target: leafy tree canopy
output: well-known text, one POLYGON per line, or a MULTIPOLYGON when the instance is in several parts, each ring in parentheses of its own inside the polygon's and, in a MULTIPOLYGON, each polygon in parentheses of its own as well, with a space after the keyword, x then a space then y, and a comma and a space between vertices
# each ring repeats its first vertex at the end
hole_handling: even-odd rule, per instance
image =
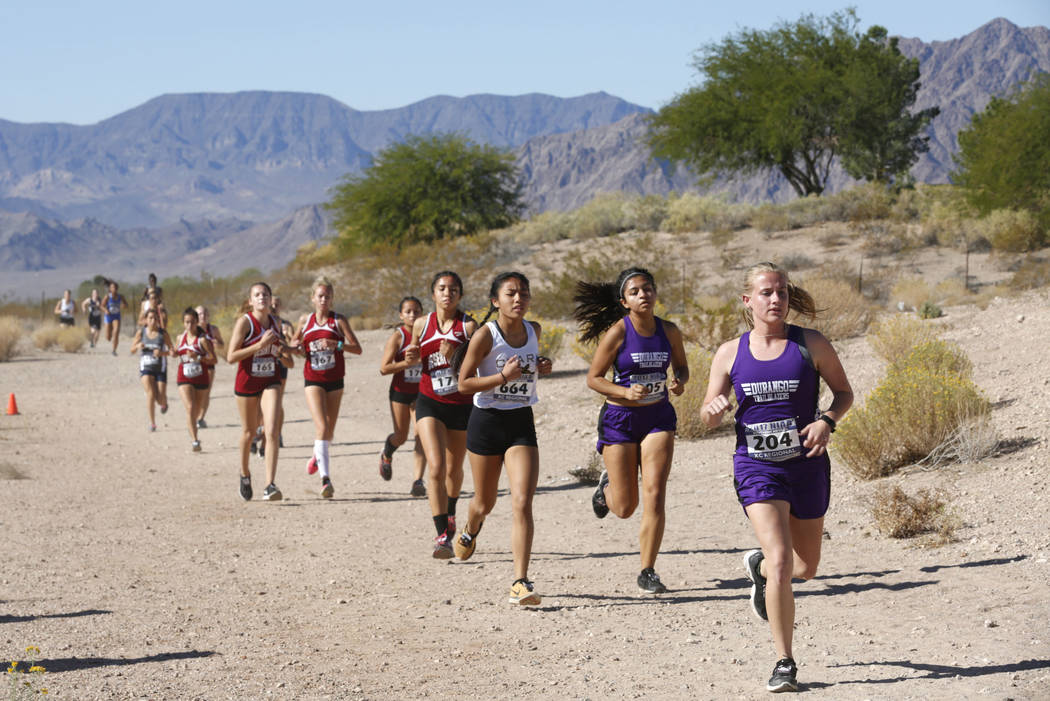
POLYGON ((958 134, 960 150, 955 157, 958 168, 953 174, 953 180, 964 188, 968 200, 980 213, 985 214, 997 209, 1030 210, 1044 227, 1050 227, 1050 74, 1040 74, 1008 98, 993 98, 983 112, 974 115, 970 126, 958 134))
POLYGON ((680 94, 652 118, 649 141, 655 156, 685 162, 701 173, 730 172, 748 174, 764 170, 779 170, 800 196, 822 193, 836 155, 850 174, 859 179, 886 181, 903 176, 929 144, 921 132, 939 110, 934 108, 910 114, 918 89, 918 61, 904 57, 884 28, 875 25, 862 35, 856 31, 859 21, 852 9, 823 18, 808 15, 793 23, 782 23, 767 31, 746 30, 699 50, 694 65, 703 78, 701 85, 680 94))
POLYGON ((335 189, 334 196, 325 206, 335 214, 334 222, 344 244, 355 245, 391 244, 399 247, 406 244, 474 233, 480 230, 507 226, 517 220, 524 208, 521 198, 520 184, 511 153, 490 146, 478 145, 457 134, 412 136, 381 151, 364 174, 347 176, 335 189))

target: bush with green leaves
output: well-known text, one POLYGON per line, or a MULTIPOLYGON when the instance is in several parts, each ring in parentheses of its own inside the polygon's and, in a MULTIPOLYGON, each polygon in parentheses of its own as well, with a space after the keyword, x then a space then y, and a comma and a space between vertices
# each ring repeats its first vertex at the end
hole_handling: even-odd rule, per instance
POLYGON ((486 145, 479 145, 458 134, 439 134, 430 136, 411 136, 382 150, 364 173, 347 176, 335 189, 335 195, 325 206, 334 213, 334 224, 345 252, 377 244, 402 245, 438 240, 508 226, 517 220, 524 209, 520 183, 512 152, 486 145))

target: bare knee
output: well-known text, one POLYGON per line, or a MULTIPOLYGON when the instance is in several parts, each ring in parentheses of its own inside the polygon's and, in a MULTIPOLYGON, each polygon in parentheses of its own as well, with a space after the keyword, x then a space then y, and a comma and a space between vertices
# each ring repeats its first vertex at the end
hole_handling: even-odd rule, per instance
POLYGON ((764 576, 771 581, 775 581, 789 585, 794 574, 794 563, 793 554, 790 550, 782 549, 776 549, 764 554, 764 560, 763 564, 764 576))
POLYGON ((623 503, 609 503, 608 505, 611 512, 619 518, 624 519, 629 518, 635 511, 639 503, 637 496, 627 498, 623 503))
POLYGON ((533 501, 531 494, 511 494, 512 511, 517 515, 523 516, 531 518, 533 501))

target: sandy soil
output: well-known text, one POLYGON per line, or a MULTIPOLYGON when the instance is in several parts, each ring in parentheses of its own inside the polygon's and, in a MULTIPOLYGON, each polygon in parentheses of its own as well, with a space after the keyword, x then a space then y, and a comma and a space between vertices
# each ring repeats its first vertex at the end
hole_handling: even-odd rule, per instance
MULTIPOLYGON (((399 452, 392 483, 377 476, 377 454, 389 427, 385 380, 376 372, 385 332, 361 333, 366 354, 348 363, 347 388, 334 448, 335 500, 321 500, 318 480, 304 473, 314 434, 303 399, 301 369, 293 371, 285 404, 287 420, 278 476, 286 501, 242 503, 237 494, 236 419, 230 366, 220 367, 202 453, 191 454, 184 413, 172 387, 172 409, 150 435, 134 359, 95 349, 76 355, 36 352, 0 366, 0 398, 15 392, 21 415, 0 417, 0 520, 5 550, 0 577, 0 655, 25 661, 25 646, 38 645, 49 695, 72 699, 121 699, 689 698, 761 698, 774 658, 769 630, 749 612, 742 554, 756 542, 734 498, 730 473, 731 437, 678 443, 668 499, 668 525, 657 569, 670 591, 658 599, 636 592, 638 518, 595 520, 589 505, 591 489, 568 477, 567 470, 589 459, 599 401, 583 387, 582 362, 567 352, 542 386, 538 418, 542 468, 535 506, 537 529, 531 574, 545 600, 538 609, 520 610, 505 601, 510 582, 509 501, 502 497, 468 563, 431 559, 432 526, 426 501, 409 497, 410 456, 399 452)), ((908 484, 946 487, 963 524, 957 542, 927 550, 875 534, 867 505, 874 488, 836 469, 824 561, 817 579, 797 586, 796 657, 805 694, 822 699, 1050 698, 1050 539, 1044 515, 1050 505, 1045 453, 1050 439, 1050 372, 1029 352, 1050 340, 1050 296, 1044 291, 977 310, 952 308, 941 324, 971 355, 979 383, 996 403, 993 421, 1013 449, 987 461, 892 478, 908 484)), ((863 338, 838 344, 858 394, 876 383, 880 368, 863 338)))

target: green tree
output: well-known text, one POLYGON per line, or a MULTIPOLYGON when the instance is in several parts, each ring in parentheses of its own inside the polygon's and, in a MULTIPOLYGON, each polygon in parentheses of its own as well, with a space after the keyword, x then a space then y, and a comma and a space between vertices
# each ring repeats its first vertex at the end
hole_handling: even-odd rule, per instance
POLYGON ((391 244, 399 247, 406 244, 474 233, 480 230, 507 226, 517 220, 524 208, 519 179, 510 152, 474 143, 457 133, 429 136, 412 136, 381 151, 364 174, 347 176, 335 189, 334 196, 325 206, 335 214, 334 223, 344 244, 357 245, 391 244))
POLYGON ((968 201, 983 215, 998 209, 1028 210, 1034 214, 1043 228, 1050 227, 1050 74, 1040 74, 1009 97, 992 99, 983 112, 975 114, 969 127, 958 134, 959 149, 955 157, 957 168, 952 180, 963 187, 968 201))
POLYGON ((751 173, 768 170, 779 170, 799 196, 822 193, 836 155, 853 177, 885 181, 905 173, 928 145, 922 130, 937 113, 937 108, 909 114, 918 88, 918 62, 900 55, 896 41, 888 39, 884 28, 875 26, 862 35, 855 31, 859 22, 853 9, 820 18, 808 15, 793 23, 782 23, 767 31, 745 30, 698 51, 694 65, 703 78, 701 85, 680 94, 652 118, 649 142, 655 156, 685 162, 701 173, 751 173))

